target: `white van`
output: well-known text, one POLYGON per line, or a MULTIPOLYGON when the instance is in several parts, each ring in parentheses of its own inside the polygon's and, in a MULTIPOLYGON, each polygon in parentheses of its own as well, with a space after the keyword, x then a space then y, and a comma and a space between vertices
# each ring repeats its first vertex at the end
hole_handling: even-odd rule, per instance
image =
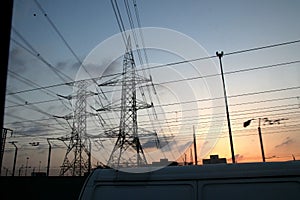
POLYGON ((220 200, 283 200, 300 200, 300 161, 292 161, 288 162, 245 163, 237 164, 211 164, 195 166, 194 165, 186 166, 169 166, 155 171, 144 173, 128 173, 111 169, 96 169, 90 174, 85 183, 80 194, 79 200, 124 200, 128 199, 133 200, 220 200))

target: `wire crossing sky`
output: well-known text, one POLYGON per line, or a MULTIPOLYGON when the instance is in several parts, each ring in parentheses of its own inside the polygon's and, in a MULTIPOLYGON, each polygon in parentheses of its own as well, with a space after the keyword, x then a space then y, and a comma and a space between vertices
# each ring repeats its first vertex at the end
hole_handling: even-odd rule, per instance
MULTIPOLYGON (((261 156, 257 132, 258 118, 267 118, 271 120, 286 119, 274 124, 265 123, 262 127, 262 131, 267 161, 285 161, 300 157, 299 118, 300 114, 300 29, 298 25, 300 2, 291 0, 239 1, 235 0, 225 1, 187 1, 171 0, 159 1, 131 0, 77 1, 65 0, 61 1, 17 0, 14 4, 4 122, 4 126, 13 130, 13 136, 7 138, 3 165, 10 170, 12 165, 14 146, 8 142, 18 141, 19 153, 17 166, 23 165, 29 156, 31 166, 38 166, 40 162, 46 167, 48 144, 46 138, 63 137, 71 133, 70 121, 69 117, 73 114, 74 102, 70 101, 76 90, 73 86, 78 81, 79 73, 85 73, 84 79, 95 85, 88 88, 96 94, 94 100, 89 103, 91 113, 101 106, 108 105, 109 100, 115 101, 121 89, 95 86, 122 74, 122 55, 114 57, 117 47, 125 53, 125 42, 128 35, 131 36, 138 73, 151 77, 152 83, 141 87, 140 99, 153 102, 155 108, 152 120, 156 119, 156 123, 147 120, 147 112, 139 112, 139 127, 146 129, 150 128, 161 131, 166 137, 177 135, 178 145, 185 148, 192 137, 194 125, 196 132, 199 161, 211 154, 217 154, 230 160, 230 152, 219 64, 216 51, 224 51, 222 60, 227 92, 235 152, 237 162, 253 162, 261 161, 261 156), (196 51, 178 38, 149 34, 152 28, 171 30, 197 44, 201 51, 196 51), (156 49, 149 44, 167 44, 169 48, 181 47, 186 57, 164 49, 156 49), (104 46, 117 38, 121 39, 115 45, 104 46), (247 127, 243 127, 243 123, 251 119, 256 119, 247 127), (31 142, 39 142, 39 146, 31 146, 31 142), (96 52, 106 52, 100 55, 96 52)), ((53 169, 61 165, 66 148, 61 141, 51 141, 55 148, 52 156, 56 158, 52 165, 53 169)), ((100 162, 105 162, 107 158, 97 154, 108 138, 96 138, 93 142, 93 166, 100 162)), ((88 118, 88 134, 94 137, 101 133, 102 121, 94 116, 88 118)), ((104 127, 114 127, 117 123, 116 117, 104 112, 102 118, 108 123, 104 127)), ((150 152, 152 143, 144 142, 150 152)), ((109 155, 109 148, 105 150, 109 155)))

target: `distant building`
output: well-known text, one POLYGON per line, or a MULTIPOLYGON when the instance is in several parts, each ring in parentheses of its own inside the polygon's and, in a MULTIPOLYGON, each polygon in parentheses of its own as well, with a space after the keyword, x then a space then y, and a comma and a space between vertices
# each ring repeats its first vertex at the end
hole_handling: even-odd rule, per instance
POLYGON ((160 161, 158 162, 152 162, 152 165, 155 166, 177 166, 178 164, 178 163, 174 161, 170 161, 167 159, 160 159, 160 161))
POLYGON ((202 160, 203 164, 216 164, 225 163, 226 165, 227 161, 226 158, 219 158, 219 156, 217 155, 210 155, 210 159, 204 159, 202 160))
POLYGON ((31 176, 46 176, 46 172, 33 172, 32 171, 31 176))

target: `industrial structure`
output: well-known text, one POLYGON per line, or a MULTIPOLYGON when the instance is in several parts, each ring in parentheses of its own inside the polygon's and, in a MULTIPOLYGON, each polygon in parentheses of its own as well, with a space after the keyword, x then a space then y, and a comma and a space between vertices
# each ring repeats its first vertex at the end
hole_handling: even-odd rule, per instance
POLYGON ((65 117, 66 120, 72 118, 73 120, 72 124, 70 124, 72 130, 71 132, 71 136, 67 137, 57 138, 63 142, 68 141, 67 149, 60 172, 60 177, 68 173, 73 176, 81 176, 85 173, 90 171, 91 167, 91 145, 90 140, 87 136, 86 129, 87 110, 86 112, 88 94, 87 89, 88 82, 84 80, 78 81, 73 86, 77 88, 77 94, 74 96, 69 96, 68 100, 75 99, 75 104, 74 113, 72 117, 65 117))
POLYGON ((202 159, 203 164, 218 164, 222 163, 226 164, 227 162, 226 158, 219 158, 219 155, 210 155, 210 158, 208 159, 202 159))
POLYGON ((88 92, 88 88, 91 83, 90 80, 84 80, 76 81, 74 86, 77 90, 75 95, 64 96, 58 95, 68 100, 73 100, 74 114, 66 116, 60 118, 67 120, 71 129, 71 135, 66 137, 55 138, 63 142, 67 145, 67 150, 60 171, 60 176, 68 175, 77 176, 81 176, 91 171, 91 139, 99 138, 104 139, 116 139, 115 143, 106 165, 115 168, 144 166, 148 164, 143 148, 140 141, 140 137, 148 138, 151 137, 158 143, 157 133, 154 131, 139 130, 138 125, 137 112, 141 109, 146 109, 153 108, 153 103, 148 103, 137 98, 137 89, 152 81, 150 78, 143 77, 137 73, 136 66, 132 49, 130 36, 127 37, 126 51, 123 58, 123 63, 121 76, 113 78, 97 85, 99 87, 104 87, 109 86, 120 87, 121 91, 119 105, 114 102, 110 102, 106 105, 100 104, 102 107, 94 110, 98 113, 91 113, 87 112, 87 97, 98 94, 93 92, 88 92), (108 129, 103 125, 105 122, 101 115, 101 111, 116 111, 120 112, 119 125, 114 129, 108 129), (104 133, 96 136, 87 135, 87 116, 97 116, 102 123, 100 128, 104 129, 104 133), (71 124, 68 120, 72 120, 71 124))
MULTIPOLYGON (((126 52, 123 59, 123 67, 122 76, 106 81, 98 86, 121 86, 121 103, 119 107, 120 109, 120 119, 118 129, 114 132, 117 132, 117 139, 114 146, 108 161, 107 165, 111 167, 118 168, 126 166, 130 166, 133 167, 147 165, 147 162, 142 145, 141 145, 139 136, 141 132, 138 130, 137 111, 141 109, 145 109, 153 107, 153 103, 149 104, 146 102, 137 99, 137 88, 146 83, 152 82, 151 80, 137 74, 136 67, 132 50, 131 46, 130 35, 127 39, 126 52)), ((101 108, 96 111, 106 110, 106 108, 101 108)), ((150 135, 157 135, 154 133, 150 133, 150 135)), ((143 136, 147 135, 147 133, 144 133, 143 136)))
POLYGON ((6 128, 2 128, 1 136, 0 141, 0 173, 1 175, 2 164, 5 147, 5 144, 8 131, 9 133, 10 131, 12 136, 13 132, 11 129, 6 128))

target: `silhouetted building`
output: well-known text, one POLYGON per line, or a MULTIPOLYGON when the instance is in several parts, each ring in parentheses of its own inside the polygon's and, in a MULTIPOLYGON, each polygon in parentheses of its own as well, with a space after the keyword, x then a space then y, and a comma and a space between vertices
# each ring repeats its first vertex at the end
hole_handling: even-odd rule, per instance
POLYGON ((32 171, 31 176, 46 176, 46 172, 33 172, 32 171))
POLYGON ((202 160, 203 164, 216 164, 225 163, 226 165, 227 161, 226 158, 219 158, 219 156, 217 155, 210 155, 210 159, 204 159, 202 160))
POLYGON ((175 161, 170 161, 167 159, 160 159, 160 161, 158 162, 152 162, 152 165, 157 166, 176 166, 179 164, 175 161))

